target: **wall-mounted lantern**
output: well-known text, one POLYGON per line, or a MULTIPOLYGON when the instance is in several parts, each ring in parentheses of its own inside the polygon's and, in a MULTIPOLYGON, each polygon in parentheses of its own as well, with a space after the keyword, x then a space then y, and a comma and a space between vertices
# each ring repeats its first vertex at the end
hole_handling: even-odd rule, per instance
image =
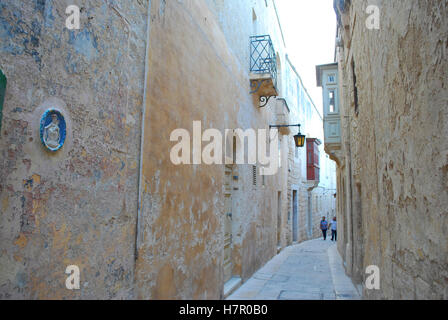
POLYGON ((299 133, 296 135, 294 135, 294 140, 297 148, 298 147, 303 147, 304 145, 305 139, 305 135, 302 135, 299 129, 299 133))
POLYGON ((299 126, 299 131, 297 135, 294 135, 294 139, 296 147, 299 148, 304 146, 305 140, 305 135, 302 135, 300 131, 301 124, 295 124, 293 125, 270 125, 269 128, 277 128, 299 126))

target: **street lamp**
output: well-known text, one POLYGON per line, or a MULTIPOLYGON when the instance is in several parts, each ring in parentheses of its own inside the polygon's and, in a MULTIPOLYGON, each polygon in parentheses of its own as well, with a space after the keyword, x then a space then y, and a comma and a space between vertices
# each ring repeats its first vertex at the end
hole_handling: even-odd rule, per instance
POLYGON ((304 146, 305 140, 305 135, 301 134, 300 129, 301 125, 299 124, 295 124, 293 125, 270 125, 269 128, 275 128, 288 127, 297 126, 299 127, 299 131, 297 135, 294 135, 294 138, 295 144, 297 148, 302 147, 304 146))
POLYGON ((305 135, 301 134, 300 129, 300 124, 299 127, 299 131, 297 135, 294 135, 294 140, 297 148, 298 147, 303 147, 305 142, 305 135))

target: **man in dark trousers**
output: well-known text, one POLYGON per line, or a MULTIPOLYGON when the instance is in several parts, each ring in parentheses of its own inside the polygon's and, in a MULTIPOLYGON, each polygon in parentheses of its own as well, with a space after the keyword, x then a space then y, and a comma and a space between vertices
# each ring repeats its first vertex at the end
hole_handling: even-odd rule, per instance
POLYGON ((336 217, 334 217, 332 222, 330 223, 331 233, 332 234, 331 241, 337 241, 337 224, 336 217))
POLYGON ((328 227, 328 222, 324 219, 326 219, 324 215, 320 223, 320 228, 322 231, 324 240, 326 240, 327 231, 328 227))

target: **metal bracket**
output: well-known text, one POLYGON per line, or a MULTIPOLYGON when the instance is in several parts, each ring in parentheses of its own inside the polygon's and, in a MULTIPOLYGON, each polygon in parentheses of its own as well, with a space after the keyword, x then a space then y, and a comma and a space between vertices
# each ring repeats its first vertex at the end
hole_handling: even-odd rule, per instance
POLYGON ((261 108, 266 106, 271 98, 274 97, 278 97, 274 95, 270 95, 272 96, 260 96, 259 100, 260 102, 259 107, 261 108))
POLYGON ((269 125, 270 130, 272 128, 276 128, 291 127, 295 127, 295 126, 299 127, 299 131, 301 126, 300 124, 292 124, 288 125, 269 125))
POLYGON ((257 79, 255 80, 251 80, 251 85, 252 91, 250 91, 250 94, 256 93, 260 88, 262 84, 264 81, 268 81, 270 79, 257 79))

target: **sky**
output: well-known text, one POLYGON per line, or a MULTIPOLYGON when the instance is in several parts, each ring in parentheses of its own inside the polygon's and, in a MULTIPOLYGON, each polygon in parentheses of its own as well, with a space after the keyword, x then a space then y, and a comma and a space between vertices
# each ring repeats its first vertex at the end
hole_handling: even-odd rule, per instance
POLYGON ((325 64, 334 62, 334 54, 336 30, 336 17, 333 7, 333 0, 276 0, 277 9, 285 40, 287 52, 290 60, 300 75, 305 86, 308 92, 311 96, 317 108, 322 112, 322 90, 316 86, 316 79, 315 66, 321 64, 325 64))

